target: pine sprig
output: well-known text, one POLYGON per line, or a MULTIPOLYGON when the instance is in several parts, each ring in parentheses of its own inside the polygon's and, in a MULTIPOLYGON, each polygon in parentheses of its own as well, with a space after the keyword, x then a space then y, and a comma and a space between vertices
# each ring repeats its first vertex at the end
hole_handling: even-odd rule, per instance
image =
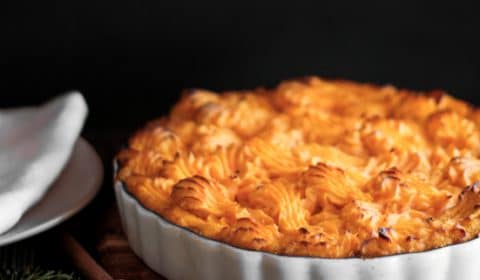
POLYGON ((0 280, 80 280, 80 278, 73 274, 68 274, 61 271, 56 271, 48 270, 48 271, 37 268, 33 269, 28 269, 21 272, 10 270, 5 270, 0 273, 0 280))

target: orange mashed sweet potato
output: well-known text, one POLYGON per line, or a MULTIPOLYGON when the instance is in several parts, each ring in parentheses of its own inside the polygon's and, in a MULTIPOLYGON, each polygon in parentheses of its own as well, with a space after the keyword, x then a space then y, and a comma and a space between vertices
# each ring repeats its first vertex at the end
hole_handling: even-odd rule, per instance
POLYGON ((142 204, 171 222, 209 238, 243 248, 287 255, 339 258, 348 257, 371 257, 427 250, 473 239, 480 233, 480 110, 441 91, 417 92, 397 89, 391 86, 377 86, 344 81, 332 81, 313 77, 282 82, 277 88, 217 93, 205 90, 192 90, 186 93, 167 116, 149 123, 131 138, 127 147, 118 154, 117 159, 121 166, 117 177, 142 204))

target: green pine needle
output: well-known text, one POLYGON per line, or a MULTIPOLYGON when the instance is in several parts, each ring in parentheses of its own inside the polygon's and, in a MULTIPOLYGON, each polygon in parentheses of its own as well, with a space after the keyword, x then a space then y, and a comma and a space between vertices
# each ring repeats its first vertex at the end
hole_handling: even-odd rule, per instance
POLYGON ((24 271, 20 272, 16 272, 11 270, 7 270, 0 272, 0 280, 79 280, 81 279, 73 274, 67 274, 60 271, 53 271, 51 270, 47 271, 37 268, 35 269, 28 269, 24 271))

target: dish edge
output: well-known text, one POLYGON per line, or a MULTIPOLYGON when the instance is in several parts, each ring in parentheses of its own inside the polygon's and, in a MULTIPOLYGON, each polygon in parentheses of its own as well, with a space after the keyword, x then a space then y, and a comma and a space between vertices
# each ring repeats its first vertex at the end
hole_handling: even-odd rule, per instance
POLYGON ((136 254, 155 271, 171 279, 346 279, 350 280, 371 279, 424 279, 480 279, 480 242, 479 238, 426 251, 385 256, 364 259, 356 258, 327 258, 275 255, 275 254, 238 248, 222 242, 209 239, 166 220, 156 213, 142 205, 127 189, 123 182, 115 179, 119 164, 114 159, 114 183, 115 193, 122 223, 130 245, 136 254))

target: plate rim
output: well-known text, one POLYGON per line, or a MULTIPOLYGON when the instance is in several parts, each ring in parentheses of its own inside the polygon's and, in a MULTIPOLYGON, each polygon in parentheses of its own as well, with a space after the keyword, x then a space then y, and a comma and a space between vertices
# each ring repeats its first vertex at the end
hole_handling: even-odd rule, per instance
MULTIPOLYGON (((79 137, 75 145, 84 145, 87 150, 92 156, 95 163, 94 164, 99 166, 99 175, 95 181, 91 191, 73 206, 66 211, 53 216, 50 218, 10 237, 3 238, 2 235, 7 234, 16 227, 15 226, 0 236, 0 247, 1 247, 26 239, 46 231, 62 223, 67 220, 87 206, 96 196, 101 188, 104 175, 103 164, 98 154, 91 144, 87 140, 82 137, 79 137)), ((46 197, 44 197, 34 204, 31 208, 35 207, 39 203, 46 197)), ((17 223, 17 225, 25 218, 25 214, 31 210, 28 210, 17 223)), ((65 171, 64 169, 59 176, 65 171)))

